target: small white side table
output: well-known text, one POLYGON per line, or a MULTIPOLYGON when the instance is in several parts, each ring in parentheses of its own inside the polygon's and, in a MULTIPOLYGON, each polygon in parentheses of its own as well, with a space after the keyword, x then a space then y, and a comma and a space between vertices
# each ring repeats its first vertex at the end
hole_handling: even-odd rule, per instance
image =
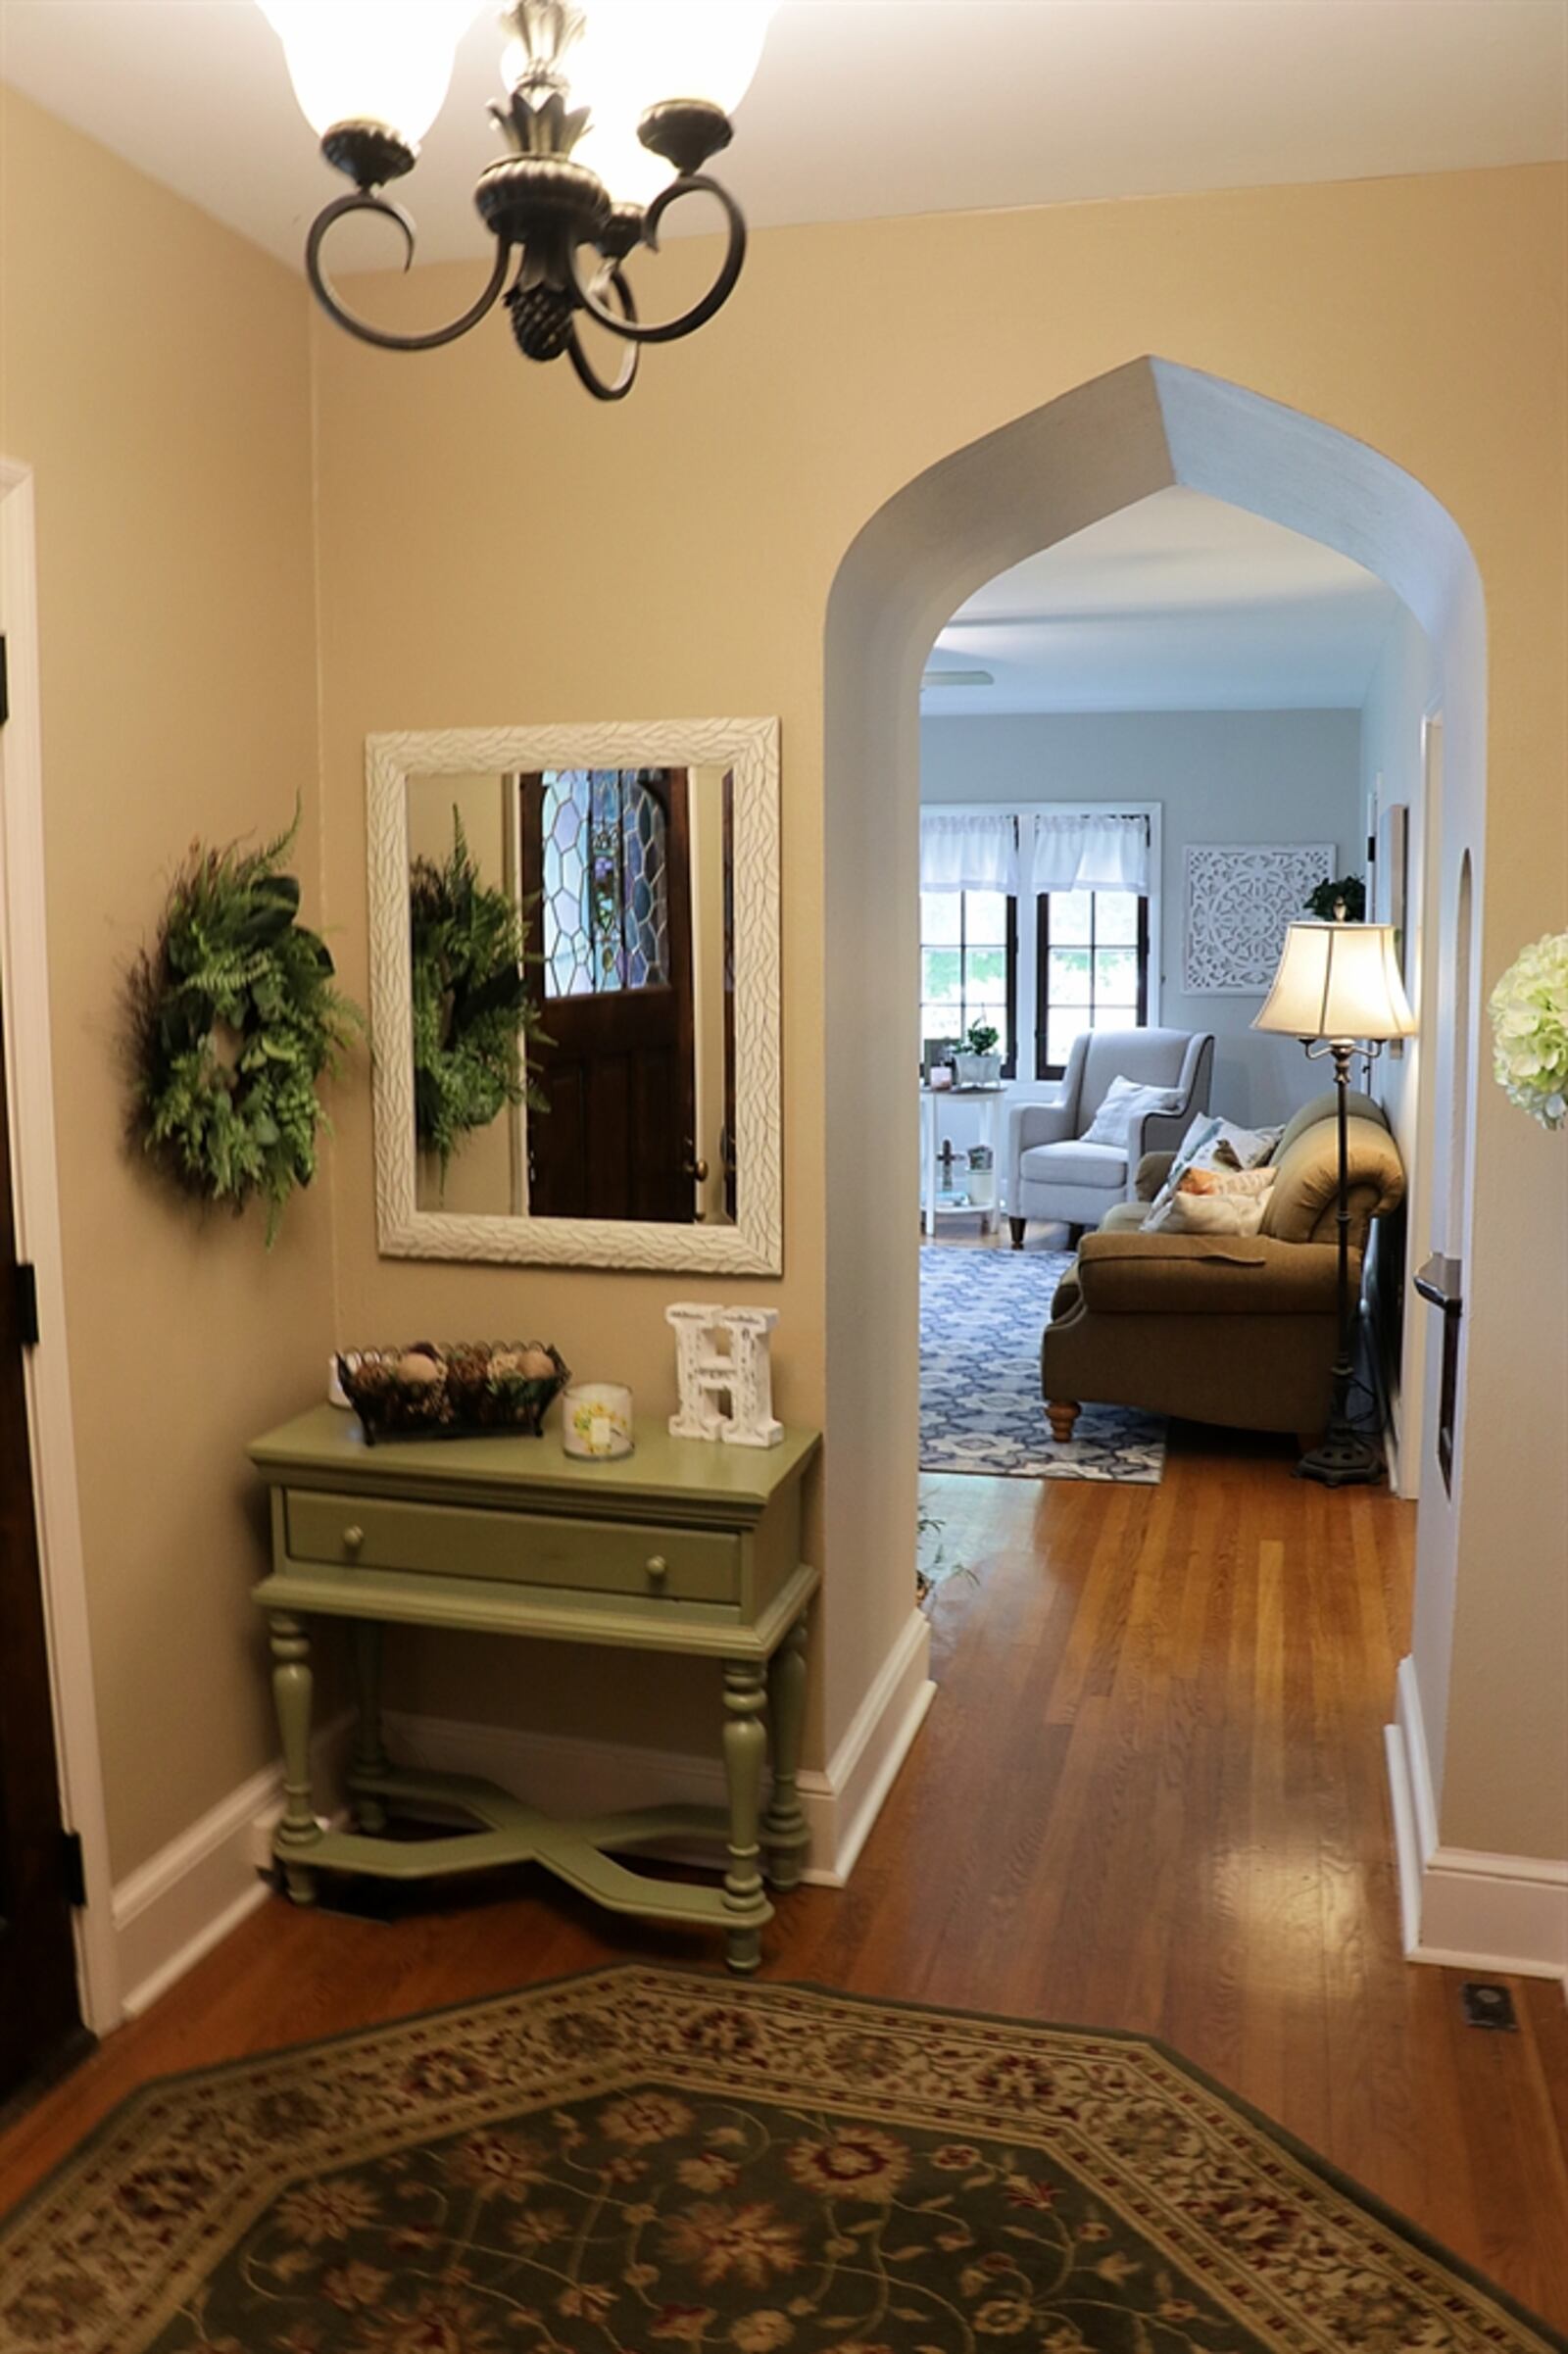
POLYGON ((923 1233, 934 1236, 937 1218, 949 1215, 979 1215, 983 1233, 992 1233, 1001 1209, 1002 1115, 1007 1092, 1004 1082, 986 1086, 938 1089, 920 1088, 921 1121, 921 1213, 923 1233), (988 1207, 941 1202, 938 1169, 939 1122, 940 1106, 953 1101, 978 1104, 981 1114, 981 1141, 991 1147, 993 1161, 993 1200, 988 1207))

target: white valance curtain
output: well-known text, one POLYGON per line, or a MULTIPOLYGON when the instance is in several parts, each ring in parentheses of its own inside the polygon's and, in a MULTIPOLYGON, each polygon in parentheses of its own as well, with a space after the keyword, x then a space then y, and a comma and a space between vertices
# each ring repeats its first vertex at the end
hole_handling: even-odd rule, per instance
POLYGON ((926 812, 921 817, 920 888, 924 891, 990 890, 1015 896, 1020 886, 1016 820, 1010 815, 979 813, 943 814, 926 812))
POLYGON ((1102 889, 1146 895, 1150 892, 1150 830, 1147 816, 1084 811, 1080 813, 1041 815, 1036 818, 1033 886, 1035 893, 1102 889))

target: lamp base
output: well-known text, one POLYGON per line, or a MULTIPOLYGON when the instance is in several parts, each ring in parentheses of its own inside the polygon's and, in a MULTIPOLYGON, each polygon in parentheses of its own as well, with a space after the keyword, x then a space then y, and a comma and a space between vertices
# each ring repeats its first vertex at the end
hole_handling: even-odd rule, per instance
POLYGON ((1322 1443, 1302 1455, 1295 1467, 1295 1475, 1332 1487, 1354 1484, 1374 1484, 1385 1478, 1385 1465, 1379 1446, 1353 1430, 1342 1416, 1333 1415, 1322 1443))

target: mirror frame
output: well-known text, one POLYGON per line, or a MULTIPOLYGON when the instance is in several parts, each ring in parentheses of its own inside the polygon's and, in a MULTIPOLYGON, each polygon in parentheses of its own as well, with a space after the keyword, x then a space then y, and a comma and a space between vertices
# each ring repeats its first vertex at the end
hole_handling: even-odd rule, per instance
POLYGON ((367 737, 366 760, 375 1185, 379 1251, 382 1256, 685 1273, 779 1275, 783 1267, 779 862, 779 721, 774 717, 382 733, 367 737), (734 775, 737 1217, 728 1225, 450 1213, 416 1208, 407 788, 412 779, 551 768, 728 767, 734 775))

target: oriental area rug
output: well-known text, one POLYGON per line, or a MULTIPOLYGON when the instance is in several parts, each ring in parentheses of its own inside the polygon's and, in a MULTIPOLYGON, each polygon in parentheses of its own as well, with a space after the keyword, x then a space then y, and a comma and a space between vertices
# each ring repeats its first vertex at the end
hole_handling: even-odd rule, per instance
POLYGON ((0 2231, 0 2347, 8 2354, 1541 2354, 1565 2343, 1150 2040, 911 2008, 641 1966, 620 1968, 145 2087, 0 2231))
POLYGON ((1041 1386, 1041 1344, 1057 1285, 1074 1258, 1066 1251, 957 1249, 929 1244, 920 1250, 920 1469, 928 1471, 1009 1477, 1154 1485, 1162 1478, 1167 1427, 1161 1416, 1115 1405, 1085 1402, 1069 1443, 1056 1443, 1050 1432, 1041 1386))

